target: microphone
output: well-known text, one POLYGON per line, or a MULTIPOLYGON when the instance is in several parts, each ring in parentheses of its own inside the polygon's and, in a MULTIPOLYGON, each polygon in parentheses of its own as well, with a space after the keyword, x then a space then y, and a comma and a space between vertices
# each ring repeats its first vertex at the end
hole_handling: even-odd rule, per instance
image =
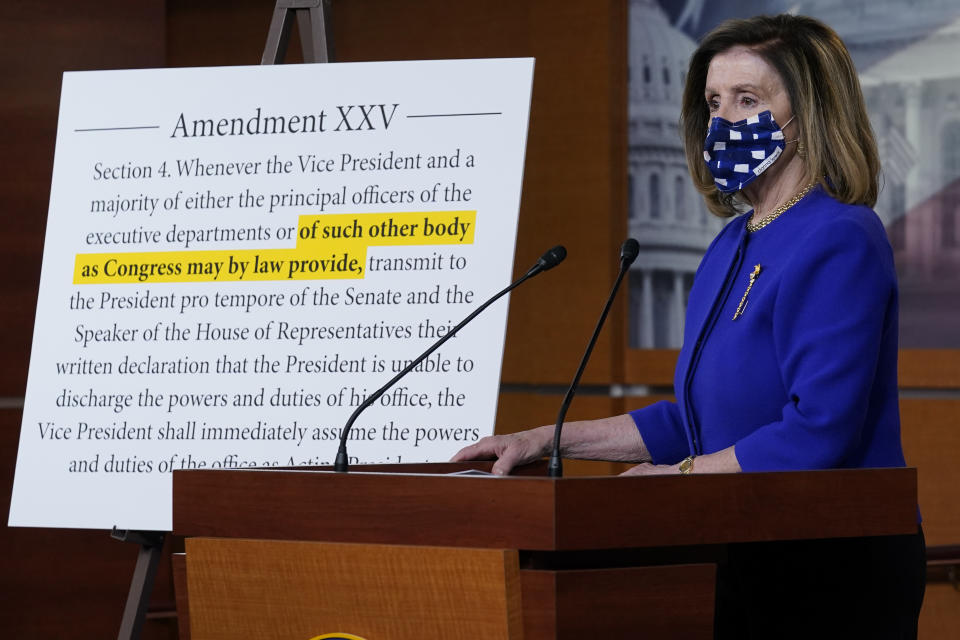
POLYGON ((539 258, 534 266, 529 269, 526 274, 497 293, 472 312, 458 324, 433 344, 395 376, 361 403, 349 418, 341 433, 339 446, 334 465, 336 472, 349 472, 349 467, 347 452, 347 443, 349 432, 357 418, 363 411, 379 399, 384 393, 460 330, 494 302, 527 280, 540 273, 549 270, 564 260, 566 256, 566 250, 563 246, 559 245, 550 249, 539 258))
POLYGON ((550 249, 539 258, 536 263, 527 273, 524 277, 511 287, 519 285, 522 281, 539 273, 550 269, 557 265, 565 259, 566 255, 566 249, 561 244, 550 249))
POLYGON ((582 374, 589 359, 596 341, 617 293, 619 287, 627 271, 638 255, 639 251, 639 241, 629 237, 621 246, 620 255, 620 270, 577 370, 574 378, 564 398, 559 411, 555 427, 553 448, 548 465, 548 477, 562 477, 563 473, 560 452, 560 446, 562 427, 565 417, 579 383, 582 374))

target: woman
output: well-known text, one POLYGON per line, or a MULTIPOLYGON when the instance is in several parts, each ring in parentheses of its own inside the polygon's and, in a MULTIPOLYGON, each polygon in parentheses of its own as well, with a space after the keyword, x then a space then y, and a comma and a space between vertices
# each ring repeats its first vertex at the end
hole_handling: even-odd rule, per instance
MULTIPOLYGON (((872 210, 878 191, 879 159, 855 69, 844 44, 830 28, 810 18, 785 15, 725 22, 707 35, 691 58, 680 119, 688 165, 696 185, 714 214, 729 217, 748 211, 728 224, 709 247, 696 274, 687 309, 684 340, 675 375, 676 402, 661 402, 623 416, 565 425, 562 444, 564 456, 639 462, 628 474, 700 473, 903 466, 897 393, 898 295, 892 253, 881 222, 872 210)), ((838 540, 731 548, 729 564, 722 569, 718 618, 721 634, 779 636, 796 634, 832 635, 846 619, 853 637, 914 637, 924 583, 923 543, 922 534, 875 539, 866 550, 838 540), (839 615, 842 621, 825 630, 824 621, 839 615), (779 579, 770 571, 788 561, 779 579), (798 607, 813 607, 799 616, 798 607)), ((453 460, 496 458, 495 474, 549 454, 553 426, 520 433, 486 438, 458 453, 453 460)))

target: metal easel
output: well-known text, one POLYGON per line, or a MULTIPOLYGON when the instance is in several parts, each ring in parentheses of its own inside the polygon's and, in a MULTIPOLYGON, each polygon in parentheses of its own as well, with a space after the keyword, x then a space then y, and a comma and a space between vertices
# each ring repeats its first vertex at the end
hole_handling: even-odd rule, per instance
POLYGON ((298 23, 304 62, 321 63, 331 62, 333 58, 333 49, 331 32, 330 9, 331 0, 277 0, 272 19, 261 63, 265 65, 282 63, 286 54, 294 17, 298 23))
POLYGON ((165 533, 152 531, 136 531, 120 530, 114 527, 110 536, 116 540, 138 544, 140 548, 118 635, 118 640, 138 640, 140 637, 163 548, 165 533))
MULTIPOLYGON (((331 0, 277 0, 273 14, 261 62, 265 65, 282 63, 286 55, 294 17, 298 23, 304 62, 321 63, 331 62, 333 55, 330 14, 331 0)), ((166 536, 166 532, 121 530, 114 527, 111 533, 112 539, 139 544, 140 548, 117 640, 139 640, 147 610, 166 536)))

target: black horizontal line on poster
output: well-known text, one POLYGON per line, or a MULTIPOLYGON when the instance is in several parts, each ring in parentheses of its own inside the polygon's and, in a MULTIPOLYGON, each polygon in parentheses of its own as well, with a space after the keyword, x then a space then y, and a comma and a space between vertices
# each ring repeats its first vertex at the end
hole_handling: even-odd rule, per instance
POLYGON ((145 126, 136 126, 114 127, 86 128, 74 129, 74 132, 94 132, 107 131, 130 130, 153 129, 159 129, 160 125, 149 125, 145 126))
POLYGON ((476 113, 461 113, 439 114, 430 114, 408 115, 405 117, 410 118, 421 118, 444 117, 482 116, 502 115, 502 112, 480 112, 476 113))

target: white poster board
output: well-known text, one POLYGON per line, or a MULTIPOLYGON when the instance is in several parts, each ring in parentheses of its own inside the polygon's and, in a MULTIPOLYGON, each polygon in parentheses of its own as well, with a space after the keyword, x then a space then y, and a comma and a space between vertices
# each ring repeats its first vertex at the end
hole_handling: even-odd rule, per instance
MULTIPOLYGON (((341 427, 358 403, 511 279, 533 67, 531 59, 506 59, 87 72, 65 73, 35 330, 9 525, 166 530, 171 526, 171 471, 178 469, 331 464, 341 427)), ((350 438, 351 462, 437 461, 493 430, 507 310, 504 300, 481 315, 360 417, 350 438)))

